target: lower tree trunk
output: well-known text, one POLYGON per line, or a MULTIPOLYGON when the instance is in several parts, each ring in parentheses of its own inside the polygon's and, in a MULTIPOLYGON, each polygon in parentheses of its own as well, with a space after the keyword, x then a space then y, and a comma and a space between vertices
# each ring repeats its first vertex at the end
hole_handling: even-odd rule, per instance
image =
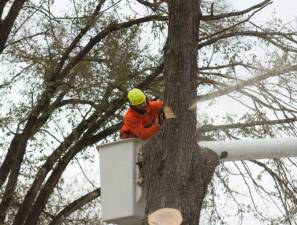
POLYGON ((11 203, 13 199, 13 195, 16 187, 17 185, 17 181, 19 174, 24 155, 25 154, 26 146, 28 140, 28 136, 24 135, 16 135, 14 139, 13 140, 3 164, 1 167, 1 171, 5 171, 5 173, 0 173, 5 175, 6 176, 1 177, 0 182, 1 186, 9 174, 9 178, 2 197, 0 205, 0 224, 3 224, 7 213, 11 203), (8 162, 8 166, 4 163, 8 162))
POLYGON ((164 97, 166 104, 172 108, 176 115, 177 119, 166 121, 158 135, 149 141, 145 146, 143 150, 143 162, 146 187, 148 192, 146 213, 150 213, 160 208, 168 207, 177 209, 181 211, 184 225, 195 225, 199 224, 200 213, 203 201, 206 194, 207 186, 211 179, 215 167, 218 163, 218 157, 210 152, 201 150, 197 143, 196 126, 196 112, 190 111, 188 109, 195 99, 197 94, 197 55, 198 33, 201 15, 200 8, 201 0, 168 0, 169 12, 169 25, 168 42, 165 51, 164 61, 165 91, 164 97))

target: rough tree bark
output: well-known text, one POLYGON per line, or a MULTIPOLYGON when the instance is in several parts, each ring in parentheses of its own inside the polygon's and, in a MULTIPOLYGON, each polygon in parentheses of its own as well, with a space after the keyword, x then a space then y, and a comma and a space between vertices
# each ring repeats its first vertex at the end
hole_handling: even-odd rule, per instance
POLYGON ((146 213, 150 213, 160 208, 169 207, 179 209, 182 213, 184 225, 195 225, 199 224, 200 213, 203 201, 206 194, 207 186, 210 181, 215 168, 218 163, 218 157, 209 151, 202 151, 197 143, 196 126, 196 112, 188 110, 189 106, 194 102, 197 94, 197 54, 198 34, 201 16, 200 6, 201 0, 173 0, 168 1, 169 13, 169 22, 168 41, 164 55, 164 65, 165 87, 164 100, 176 113, 177 119, 165 122, 159 134, 152 139, 145 145, 143 158, 144 162, 144 173, 147 191, 147 204, 146 213))

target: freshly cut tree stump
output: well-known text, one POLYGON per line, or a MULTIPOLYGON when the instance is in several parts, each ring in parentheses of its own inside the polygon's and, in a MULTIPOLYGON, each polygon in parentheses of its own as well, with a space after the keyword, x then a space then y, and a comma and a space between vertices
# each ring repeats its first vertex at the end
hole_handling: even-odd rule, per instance
POLYGON ((148 220, 149 225, 180 225, 182 222, 182 217, 180 211, 176 209, 170 208, 163 208, 156 211, 149 215, 148 220))

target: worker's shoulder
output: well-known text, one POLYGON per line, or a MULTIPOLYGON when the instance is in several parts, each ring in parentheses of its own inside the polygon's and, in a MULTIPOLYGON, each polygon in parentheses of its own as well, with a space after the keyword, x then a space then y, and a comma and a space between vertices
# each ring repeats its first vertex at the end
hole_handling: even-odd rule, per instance
POLYGON ((164 106, 164 102, 162 100, 158 99, 156 100, 152 100, 148 101, 149 105, 150 108, 154 109, 158 109, 158 110, 162 108, 164 106))
POLYGON ((137 115, 134 110, 133 111, 130 107, 125 114, 124 117, 125 120, 133 120, 137 119, 138 116, 137 115))

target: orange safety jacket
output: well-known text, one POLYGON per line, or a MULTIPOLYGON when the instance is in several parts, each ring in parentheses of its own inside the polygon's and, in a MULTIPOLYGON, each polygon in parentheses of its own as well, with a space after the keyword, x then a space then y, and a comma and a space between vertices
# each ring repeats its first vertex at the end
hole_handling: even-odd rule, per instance
POLYGON ((146 114, 143 115, 138 113, 134 110, 131 108, 129 108, 124 117, 124 123, 121 129, 120 130, 120 137, 121 139, 132 138, 139 138, 145 140, 147 140, 158 132, 160 128, 160 125, 155 125, 154 123, 158 116, 159 111, 163 108, 164 103, 160 100, 155 100, 157 101, 147 101, 147 110, 146 114))

